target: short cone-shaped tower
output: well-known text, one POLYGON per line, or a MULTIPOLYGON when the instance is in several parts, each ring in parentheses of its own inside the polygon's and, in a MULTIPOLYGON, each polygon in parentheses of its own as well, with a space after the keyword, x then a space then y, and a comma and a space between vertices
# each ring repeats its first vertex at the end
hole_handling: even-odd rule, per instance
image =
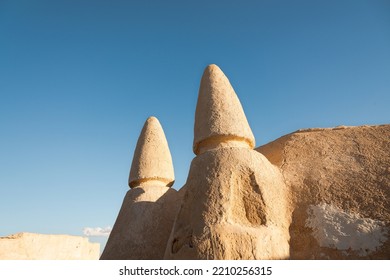
POLYGON ((170 187, 174 181, 174 173, 171 155, 168 146, 163 130, 158 120, 154 116, 147 119, 139 137, 133 158, 129 179, 129 185, 131 189, 127 191, 120 210, 102 255, 100 259, 117 259, 162 259, 180 202, 180 198, 176 190, 170 187))
POLYGON ((149 117, 146 121, 139 137, 134 154, 128 182, 131 188, 141 185, 151 183, 169 187, 173 185, 174 181, 174 171, 172 161, 172 159, 168 145, 164 132, 157 118, 153 117, 149 117))
POLYGON ((196 155, 200 154, 207 150, 220 146, 246 146, 253 150, 255 144, 255 140, 252 132, 245 115, 241 104, 235 92, 228 79, 217 65, 211 64, 205 68, 201 81, 195 116, 194 137, 193 150, 196 155))

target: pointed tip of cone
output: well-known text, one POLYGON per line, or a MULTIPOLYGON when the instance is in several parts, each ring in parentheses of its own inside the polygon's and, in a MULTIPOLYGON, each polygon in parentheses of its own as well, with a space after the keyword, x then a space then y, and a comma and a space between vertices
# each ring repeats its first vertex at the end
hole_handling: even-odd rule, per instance
POLYGON ((222 70, 215 64, 209 64, 205 69, 203 73, 202 80, 209 80, 215 78, 217 78, 221 76, 225 76, 222 70))
POLYGON ((160 124, 158 119, 154 116, 151 116, 147 118, 146 123, 157 122, 160 124))
POLYGON ((214 64, 209 64, 205 69, 205 71, 219 70, 222 71, 218 65, 214 64))
POLYGON ((164 132, 160 123, 156 117, 151 116, 146 120, 137 142, 129 177, 129 186, 133 187, 152 180, 162 182, 166 186, 171 186, 174 181, 174 173, 172 159, 166 138, 164 132))
POLYGON ((247 146, 252 149, 255 145, 255 140, 240 102, 235 92, 228 79, 220 68, 214 64, 209 64, 206 68, 203 74, 200 85, 198 99, 195 116, 194 137, 194 141, 193 150, 195 154, 199 154, 202 146, 210 140, 212 140, 214 146, 218 146, 218 142, 224 142, 224 146, 247 146))

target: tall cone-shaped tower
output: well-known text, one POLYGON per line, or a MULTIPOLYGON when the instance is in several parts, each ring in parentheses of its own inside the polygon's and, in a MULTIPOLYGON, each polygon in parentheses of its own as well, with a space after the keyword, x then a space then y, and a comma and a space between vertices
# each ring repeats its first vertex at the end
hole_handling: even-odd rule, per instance
POLYGON ((174 181, 174 171, 172 161, 172 159, 168 145, 164 132, 157 118, 153 117, 149 117, 145 123, 138 140, 133 159, 129 177, 129 186, 133 187, 150 182, 158 183, 169 187, 173 185, 174 181))
POLYGON ((193 152, 197 155, 208 149, 221 145, 226 146, 241 146, 245 145, 252 149, 255 147, 255 140, 252 132, 247 120, 240 102, 235 92, 228 79, 217 65, 211 64, 205 68, 201 81, 195 116, 193 152))
POLYGON ((237 96, 225 75, 216 65, 210 65, 205 69, 201 82, 195 116, 193 151, 197 156, 193 159, 184 189, 185 193, 166 247, 164 258, 169 259, 281 259, 288 258, 289 250, 289 221, 287 217, 286 190, 282 175, 277 167, 273 166, 265 157, 253 149, 255 140, 237 96))
POLYGON ((131 188, 127 193, 123 201, 120 211, 101 257, 101 259, 162 259, 178 208, 180 198, 176 190, 170 187, 174 181, 174 174, 172 160, 166 139, 162 128, 158 120, 154 117, 149 117, 145 123, 138 140, 133 159, 129 179, 129 185, 131 188))

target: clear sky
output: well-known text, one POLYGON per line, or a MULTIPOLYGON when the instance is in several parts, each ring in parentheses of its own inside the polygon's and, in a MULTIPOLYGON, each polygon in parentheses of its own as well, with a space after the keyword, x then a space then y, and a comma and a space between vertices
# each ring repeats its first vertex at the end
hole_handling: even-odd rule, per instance
POLYGON ((0 0, 0 236, 23 231, 56 234, 83 235, 83 228, 112 227, 127 189, 128 174, 137 138, 147 117, 153 115, 160 120, 170 146, 177 180, 174 186, 177 190, 184 184, 193 155, 192 148, 194 115, 200 78, 207 64, 218 64, 229 78, 240 99, 259 146, 301 128, 390 123, 390 0, 321 0, 292 1, 288 0, 226 1, 184 1, 22 0, 0 0))

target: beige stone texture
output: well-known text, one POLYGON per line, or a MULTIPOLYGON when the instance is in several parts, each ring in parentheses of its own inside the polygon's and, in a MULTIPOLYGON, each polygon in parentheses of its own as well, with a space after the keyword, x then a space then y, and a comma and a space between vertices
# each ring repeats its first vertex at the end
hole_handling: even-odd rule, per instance
POLYGON ((192 162, 187 181, 183 189, 184 197, 168 242, 164 258, 169 259, 284 259, 289 257, 289 243, 287 194, 281 173, 265 157, 253 150, 255 140, 239 100, 228 80, 221 70, 215 65, 210 65, 205 69, 201 82, 195 118, 193 151, 197 156, 192 162))
POLYGON ((141 186, 135 187, 128 191, 125 197, 120 211, 101 258, 103 260, 140 259, 163 259, 165 249, 173 224, 175 216, 180 205, 180 198, 176 190, 168 187, 163 187, 158 186, 141 186))
POLYGON ((197 155, 214 147, 225 146, 223 147, 236 146, 253 148, 255 145, 255 140, 252 132, 247 120, 240 102, 235 92, 228 79, 217 65, 212 64, 206 67, 201 80, 195 116, 193 152, 197 155))
POLYGON ((277 168, 275 167, 261 154, 247 148, 235 147, 227 147, 208 151, 196 157, 192 162, 188 178, 184 188, 185 194, 168 243, 165 255, 165 259, 284 259, 289 257, 289 251, 288 212, 286 191, 282 176, 277 168))
POLYGON ((32 233, 20 233, 4 237, 0 237, 0 260, 98 260, 100 253, 100 244, 96 243, 90 243, 87 237, 63 235, 52 235, 32 233))
POLYGON ((138 140, 134 155, 129 178, 129 185, 131 188, 126 195, 116 221, 109 237, 108 241, 102 254, 101 259, 106 260, 112 259, 116 260, 127 259, 162 259, 171 230, 180 202, 180 196, 176 190, 169 188, 174 183, 174 175, 171 155, 169 149, 164 133, 160 124, 156 118, 152 117, 146 121, 138 140))
POLYGON ((154 180, 153 185, 159 184, 165 186, 172 186, 174 182, 174 171, 172 161, 172 159, 168 145, 164 132, 157 118, 153 117, 149 117, 145 123, 138 140, 136 148, 134 153, 133 160, 129 176, 129 186, 132 187, 137 186, 148 181, 154 180))
POLYGON ((290 259, 390 259, 390 125, 373 126, 349 127, 342 126, 331 129, 311 129, 298 131, 282 137, 256 149, 268 158, 270 162, 280 168, 290 193, 290 206, 292 210, 292 222, 290 226, 290 259))

